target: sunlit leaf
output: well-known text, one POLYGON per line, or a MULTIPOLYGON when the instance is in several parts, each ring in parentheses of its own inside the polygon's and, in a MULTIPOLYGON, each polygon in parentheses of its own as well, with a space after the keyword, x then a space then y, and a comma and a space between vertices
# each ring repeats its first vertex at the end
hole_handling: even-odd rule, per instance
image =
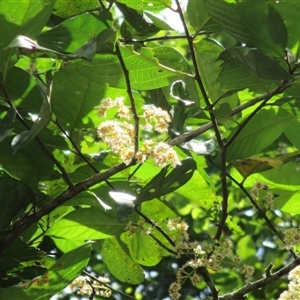
POLYGON ((128 254, 124 251, 120 245, 121 241, 119 241, 115 238, 111 238, 103 241, 102 249, 101 254, 103 255, 103 259, 109 270, 112 274, 122 282, 126 282, 132 284, 136 284, 141 283, 144 279, 144 273, 142 269, 139 264, 133 261, 128 254))

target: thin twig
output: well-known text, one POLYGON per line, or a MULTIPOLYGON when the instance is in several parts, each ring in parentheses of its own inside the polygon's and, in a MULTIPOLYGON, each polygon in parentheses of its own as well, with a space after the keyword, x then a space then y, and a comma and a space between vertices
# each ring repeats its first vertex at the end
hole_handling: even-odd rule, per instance
POLYGON ((203 83, 199 69, 194 48, 193 40, 190 36, 184 16, 180 6, 179 0, 175 0, 178 8, 178 12, 180 16, 188 42, 194 68, 195 72, 195 79, 199 87, 206 105, 208 109, 211 121, 212 127, 213 127, 218 144, 221 151, 221 172, 220 176, 221 180, 223 194, 222 209, 222 213, 217 232, 215 238, 219 240, 228 215, 227 211, 228 203, 228 192, 226 178, 226 149, 224 146, 218 124, 214 114, 212 110, 213 108, 210 102, 203 83))
MULTIPOLYGON (((94 167, 94 166, 81 151, 73 140, 68 133, 69 132, 66 132, 60 124, 57 119, 54 122, 54 123, 60 130, 70 142, 73 147, 75 150, 77 155, 79 155, 82 160, 93 170, 95 174, 97 174, 99 173, 98 169, 94 167)), ((105 180, 106 184, 113 190, 115 190, 115 189, 111 183, 107 180, 105 180)))
MULTIPOLYGON (((230 116, 233 116, 254 105, 268 98, 280 94, 290 86, 290 83, 287 83, 287 84, 280 86, 269 92, 254 98, 240 105, 233 109, 232 110, 230 116)), ((213 127, 212 122, 209 122, 205 124, 194 130, 190 132, 185 133, 173 139, 168 142, 170 146, 179 145, 189 141, 197 137, 207 131, 213 127)))
MULTIPOLYGON (((242 183, 240 183, 233 177, 228 173, 227 172, 227 177, 239 187, 244 193, 248 198, 253 206, 258 212, 262 217, 270 229, 282 242, 285 246, 285 243, 282 235, 275 227, 271 221, 266 215, 265 213, 256 202, 248 192, 245 188, 242 183)), ((298 257, 296 253, 291 249, 290 251, 294 258, 296 258, 298 257)))
POLYGON ((119 61, 125 77, 125 80, 127 88, 127 94, 128 94, 131 106, 132 113, 134 118, 134 128, 135 132, 134 141, 135 141, 134 145, 134 149, 135 155, 138 151, 139 145, 139 117, 136 110, 135 101, 132 92, 129 74, 129 72, 127 69, 120 50, 118 43, 116 43, 116 53, 118 57, 119 61))
POLYGON ((175 245, 174 241, 170 238, 166 232, 158 225, 145 215, 136 207, 135 206, 135 211, 149 224, 154 228, 158 230, 168 241, 170 244, 171 245, 174 247, 175 245))

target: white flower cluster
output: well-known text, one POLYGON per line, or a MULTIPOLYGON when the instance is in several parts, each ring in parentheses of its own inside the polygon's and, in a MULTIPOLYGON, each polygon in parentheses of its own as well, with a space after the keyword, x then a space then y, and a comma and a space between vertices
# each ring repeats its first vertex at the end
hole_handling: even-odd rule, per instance
POLYGON ((290 272, 288 276, 289 282, 288 286, 288 290, 284 291, 280 296, 278 299, 279 300, 299 300, 300 298, 300 266, 298 266, 291 271, 290 272))
MULTIPOLYGON (((124 99, 119 97, 114 100, 108 98, 102 100, 101 104, 94 109, 98 110, 99 117, 105 117, 108 109, 117 108, 117 115, 120 120, 110 120, 102 122, 99 126, 97 132, 98 136, 110 147, 112 151, 120 156, 124 163, 128 165, 134 158, 139 162, 144 162, 148 157, 152 158, 155 164, 160 167, 164 167, 168 164, 171 164, 173 168, 180 164, 180 161, 175 150, 165 142, 160 142, 156 143, 151 138, 143 141, 139 151, 135 154, 134 147, 136 133, 131 121, 133 118, 130 108, 124 104, 124 99)), ((167 132, 171 119, 168 113, 160 108, 154 106, 147 105, 143 106, 144 114, 138 117, 146 123, 141 125, 141 128, 147 131, 153 130, 159 133, 167 132)))
POLYGON ((104 283, 104 284, 109 282, 109 279, 105 277, 98 277, 98 281, 94 280, 93 282, 89 277, 85 276, 79 276, 74 280, 70 286, 72 290, 77 290, 77 294, 80 295, 86 295, 90 296, 94 294, 103 297, 109 298, 112 294, 111 289, 110 289, 106 286, 100 283, 104 283))

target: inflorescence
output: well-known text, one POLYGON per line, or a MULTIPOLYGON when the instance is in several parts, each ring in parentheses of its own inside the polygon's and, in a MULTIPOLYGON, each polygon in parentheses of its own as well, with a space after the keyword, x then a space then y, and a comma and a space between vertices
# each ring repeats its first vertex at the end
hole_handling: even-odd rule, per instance
MULTIPOLYGON (((100 105, 95 107, 98 112, 99 117, 105 117, 108 110, 113 108, 117 109, 117 114, 118 120, 108 120, 103 122, 98 126, 97 133, 100 138, 107 144, 114 153, 118 154, 125 164, 128 165, 134 159, 141 163, 145 161, 148 157, 153 159, 154 163, 160 167, 164 167, 168 164, 171 164, 173 168, 181 164, 176 152, 170 145, 162 141, 156 142, 152 139, 146 139, 141 142, 141 146, 137 152, 135 150, 135 144, 136 132, 132 122, 133 116, 130 107, 124 104, 124 100, 122 97, 118 97, 114 100, 107 98, 102 100, 100 105)), ((166 110, 150 105, 143 105, 143 114, 138 118, 144 122, 140 127, 143 130, 149 132, 154 131, 160 133, 168 132, 169 124, 171 120, 170 116, 166 110)))

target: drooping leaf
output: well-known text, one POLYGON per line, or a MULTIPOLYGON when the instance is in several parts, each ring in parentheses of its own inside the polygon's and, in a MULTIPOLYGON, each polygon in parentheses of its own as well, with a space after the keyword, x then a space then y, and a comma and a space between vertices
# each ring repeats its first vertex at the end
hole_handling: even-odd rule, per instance
MULTIPOLYGON (((47 87, 42 86, 41 88, 42 92, 43 100, 41 108, 36 120, 30 130, 22 132, 15 136, 12 141, 12 145, 13 153, 15 153, 20 147, 24 147, 26 145, 36 137, 43 128, 47 126, 51 119, 52 110, 51 107, 51 102, 52 82, 52 78, 51 73, 47 73, 47 87), (44 87, 47 90, 43 91, 44 87)), ((44 83, 40 83, 41 85, 44 83)))
POLYGON ((275 158, 265 157, 252 157, 240 160, 237 160, 232 162, 235 167, 241 174, 245 179, 247 177, 254 173, 261 172, 268 170, 272 168, 279 169, 283 164, 300 155, 300 154, 299 150, 295 152, 286 154, 279 156, 275 158))
POLYGON ((189 94, 186 88, 186 86, 185 82, 181 80, 176 80, 178 81, 173 82, 171 86, 171 88, 170 95, 174 98, 179 101, 181 101, 186 105, 188 106, 194 104, 194 102, 190 100, 189 94))
POLYGON ((14 123, 16 115, 16 113, 14 109, 9 109, 6 114, 0 121, 0 142, 14 129, 9 127, 14 123))
POLYGON ((133 212, 135 204, 134 203, 134 199, 135 201, 136 197, 126 193, 118 192, 109 192, 109 195, 114 199, 116 203, 116 207, 118 219, 121 222, 125 222, 129 214, 131 214, 133 212))
POLYGON ((13 259, 18 261, 18 263, 22 262, 39 260, 45 256, 45 253, 31 246, 28 246, 21 238, 17 238, 14 242, 5 249, 3 253, 3 256, 1 256, 1 265, 5 259, 13 259))

